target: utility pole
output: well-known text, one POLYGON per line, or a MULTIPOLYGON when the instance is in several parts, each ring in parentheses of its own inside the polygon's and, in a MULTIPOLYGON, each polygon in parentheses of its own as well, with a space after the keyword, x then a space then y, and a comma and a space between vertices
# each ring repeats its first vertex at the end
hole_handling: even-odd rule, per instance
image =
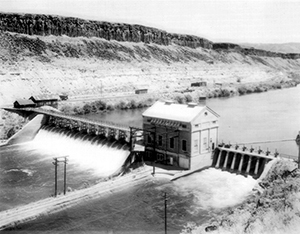
POLYGON ((164 196, 165 211, 165 234, 167 234, 167 194, 165 191, 164 196))
POLYGON ((296 138, 296 141, 295 139, 297 146, 298 144, 298 169, 300 169, 300 130, 296 138))
POLYGON ((153 149, 154 153, 153 168, 153 177, 155 174, 155 162, 157 158, 156 157, 156 127, 155 125, 154 136, 153 149))
POLYGON ((66 173, 67 157, 69 156, 61 156, 63 157, 59 157, 53 158, 54 160, 53 164, 55 165, 55 188, 54 197, 58 196, 57 195, 57 179, 58 181, 57 170, 58 164, 59 162, 63 162, 64 164, 64 196, 66 193, 66 173), (59 160, 59 158, 64 158, 64 160, 59 160))
POLYGON ((67 157, 64 157, 64 196, 66 193, 66 169, 67 161, 67 157))
POLYGON ((56 158, 54 158, 54 162, 53 163, 55 166, 55 186, 54 197, 58 196, 57 195, 57 173, 58 159, 56 158))

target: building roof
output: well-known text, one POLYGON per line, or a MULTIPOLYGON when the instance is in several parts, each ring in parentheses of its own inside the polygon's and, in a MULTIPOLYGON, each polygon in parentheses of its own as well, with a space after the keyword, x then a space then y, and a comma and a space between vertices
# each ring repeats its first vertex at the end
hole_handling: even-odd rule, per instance
POLYGON ((36 96, 32 96, 28 99, 30 99, 34 101, 57 101, 58 99, 58 97, 57 97, 42 95, 39 96, 35 95, 36 96))
POLYGON ((35 105, 35 104, 32 100, 22 99, 18 99, 13 103, 18 103, 20 105, 35 105))
POLYGON ((181 104, 176 104, 169 101, 165 102, 158 101, 155 103, 142 114, 145 117, 157 118, 162 119, 177 121, 184 122, 190 122, 196 117, 203 111, 208 109, 210 111, 219 118, 219 115, 206 106, 202 106, 195 104, 197 103, 181 104))

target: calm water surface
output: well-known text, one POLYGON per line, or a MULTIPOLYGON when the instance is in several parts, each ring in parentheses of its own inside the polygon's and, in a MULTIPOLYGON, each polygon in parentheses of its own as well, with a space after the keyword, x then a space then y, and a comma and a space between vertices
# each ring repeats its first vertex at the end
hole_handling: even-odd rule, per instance
MULTIPOLYGON (((294 140, 300 129, 300 85, 293 88, 278 90, 257 94, 218 99, 211 99, 207 100, 207 105, 220 115, 219 134, 219 140, 224 142, 233 144, 240 143, 250 143, 245 146, 252 146, 257 149, 260 147, 265 151, 268 149, 274 152, 277 149, 279 153, 290 155, 297 155, 298 150, 294 140), (279 142, 255 144, 251 142, 267 142, 269 141, 279 141, 279 142), (281 140, 291 140, 289 141, 280 142, 281 140)), ((146 110, 144 109, 117 111, 100 114, 94 114, 86 116, 91 119, 99 119, 132 126, 142 127, 142 118, 141 114, 146 110)))

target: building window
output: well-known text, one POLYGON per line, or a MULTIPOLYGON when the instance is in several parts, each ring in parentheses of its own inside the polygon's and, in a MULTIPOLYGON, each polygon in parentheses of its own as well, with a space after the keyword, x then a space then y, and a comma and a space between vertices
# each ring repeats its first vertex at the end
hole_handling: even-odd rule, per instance
POLYGON ((194 140, 194 148, 197 149, 198 149, 198 140, 196 140, 198 139, 194 140))
POLYGON ((163 138, 160 134, 158 137, 158 145, 161 146, 162 146, 163 142, 162 144, 163 140, 163 138))
POLYGON ((187 141, 186 140, 182 140, 182 149, 183 151, 187 151, 187 141))
POLYGON ((199 127, 199 124, 195 124, 195 127, 199 127))
POLYGON ((203 140, 203 146, 205 147, 203 147, 206 151, 208 147, 207 141, 207 137, 204 137, 203 140))
POLYGON ((183 124, 182 123, 182 128, 187 128, 187 125, 183 124))
POLYGON ((151 135, 148 135, 148 143, 151 144, 152 143, 152 139, 151 135))
POLYGON ((170 148, 173 149, 174 149, 174 146, 175 142, 174 138, 170 138, 170 148))

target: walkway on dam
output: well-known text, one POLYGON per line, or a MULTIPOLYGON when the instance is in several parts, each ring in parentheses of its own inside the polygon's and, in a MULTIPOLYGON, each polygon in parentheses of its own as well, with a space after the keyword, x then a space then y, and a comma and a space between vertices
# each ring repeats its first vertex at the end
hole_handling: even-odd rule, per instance
POLYGON ((67 120, 82 122, 93 125, 97 125, 103 127, 113 129, 117 129, 122 131, 129 132, 130 131, 130 127, 125 125, 117 124, 112 122, 104 121, 99 121, 91 120, 84 118, 76 116, 65 114, 61 112, 35 108, 6 108, 4 109, 8 109, 12 111, 19 111, 34 112, 40 114, 44 114, 50 116, 57 117, 55 118, 69 119, 67 120))

